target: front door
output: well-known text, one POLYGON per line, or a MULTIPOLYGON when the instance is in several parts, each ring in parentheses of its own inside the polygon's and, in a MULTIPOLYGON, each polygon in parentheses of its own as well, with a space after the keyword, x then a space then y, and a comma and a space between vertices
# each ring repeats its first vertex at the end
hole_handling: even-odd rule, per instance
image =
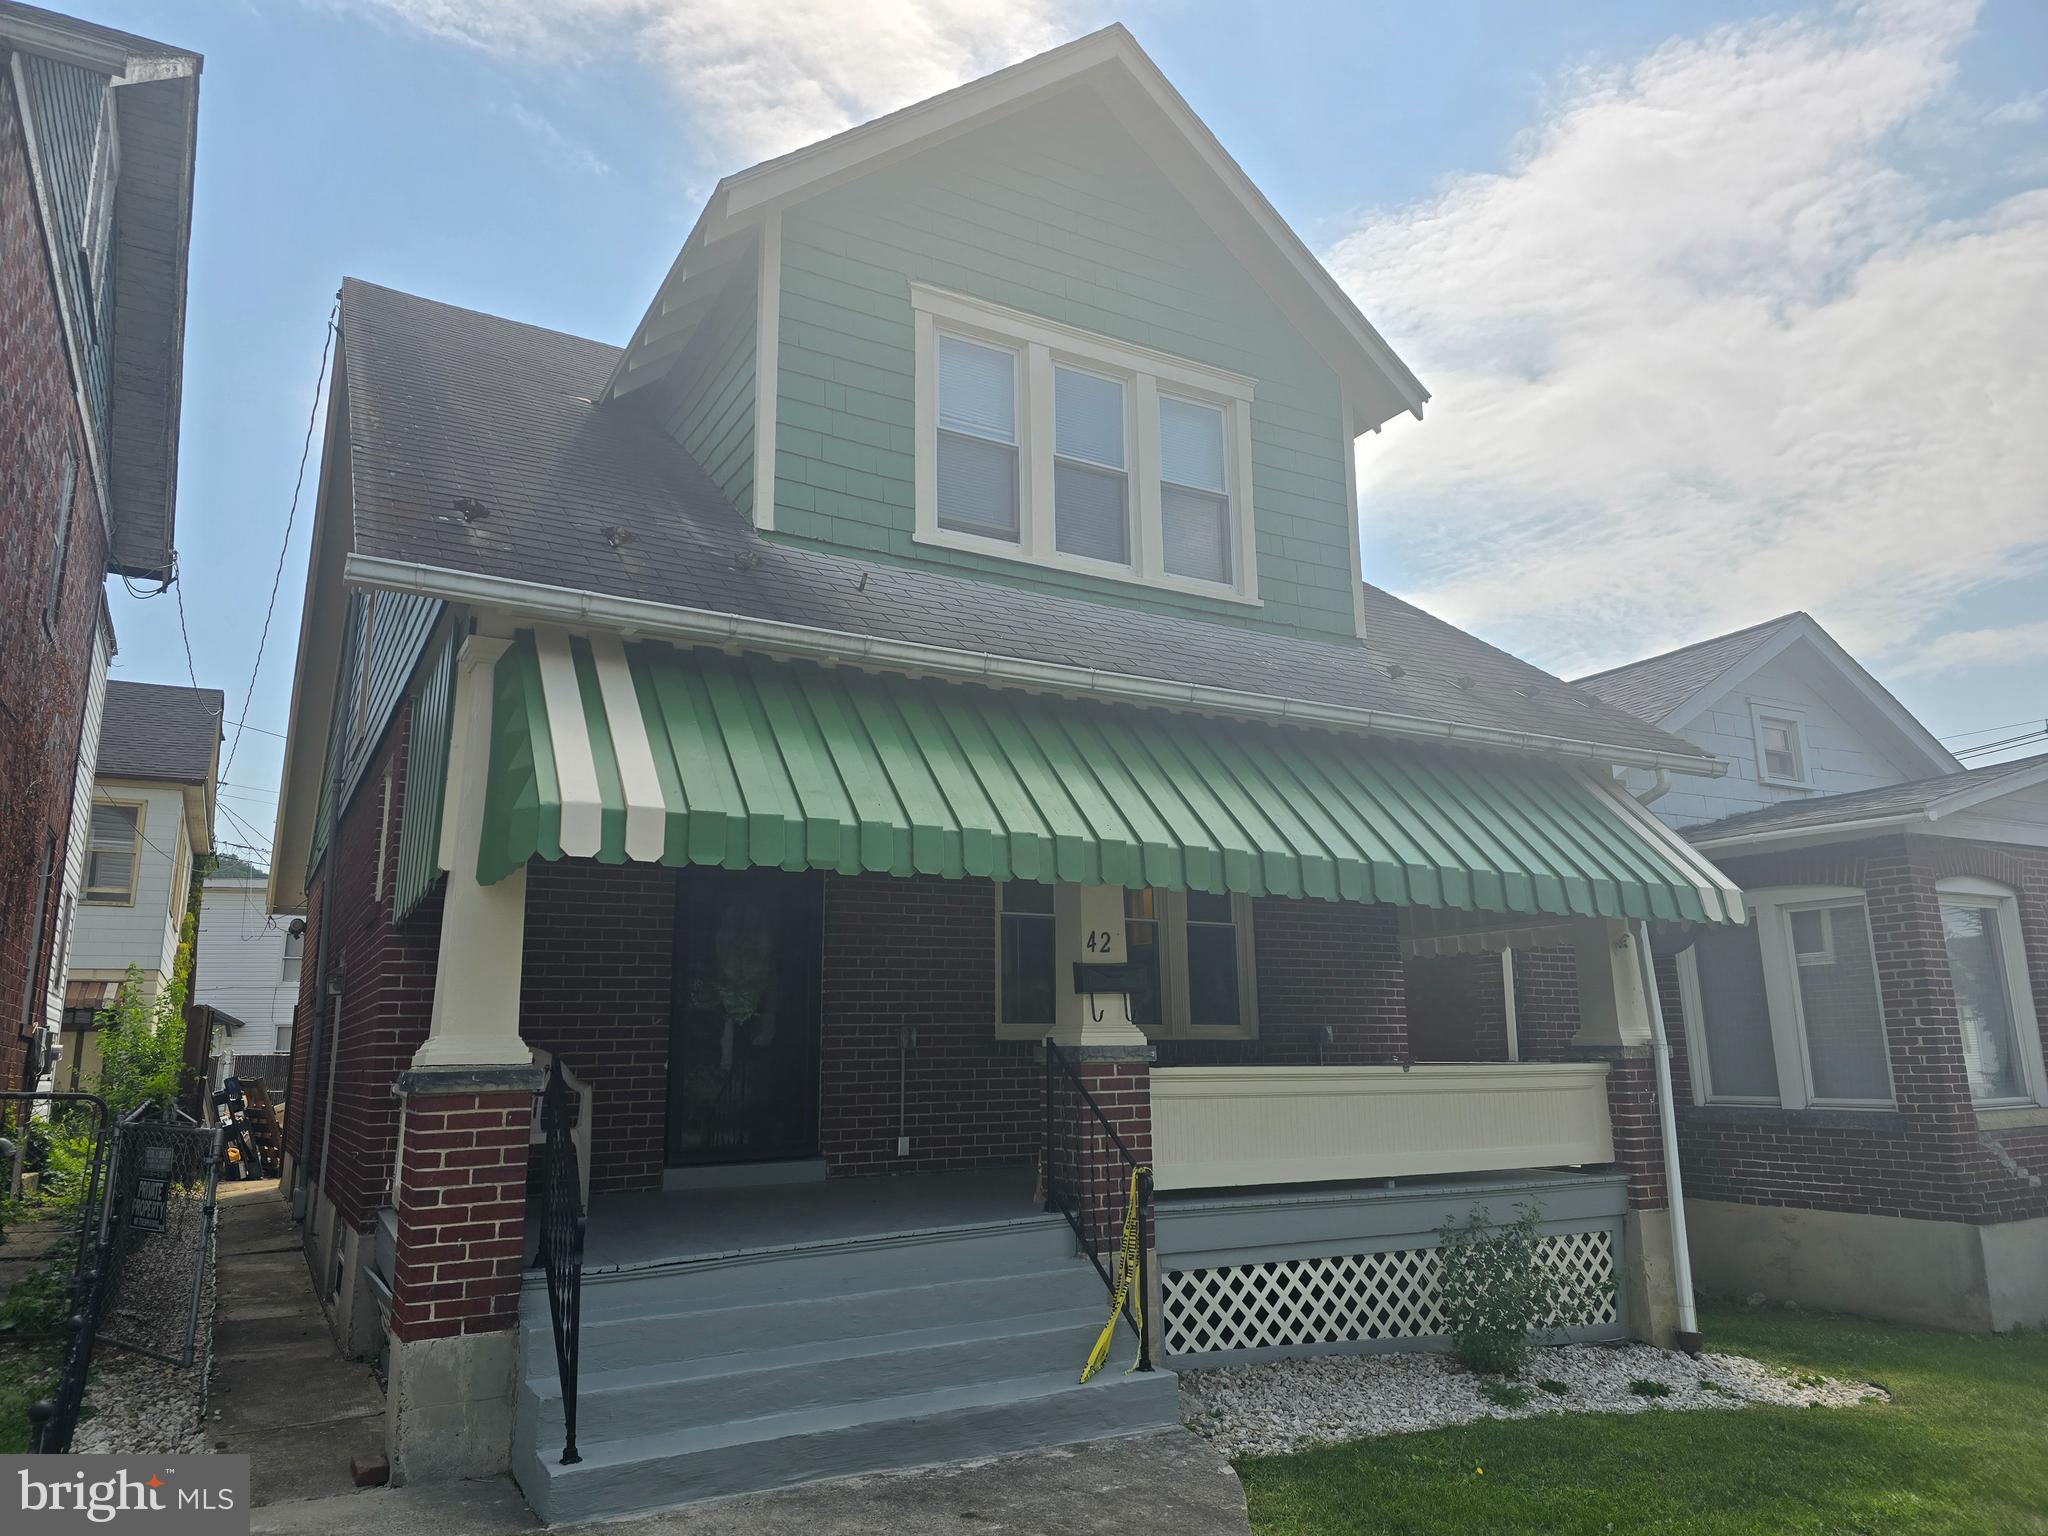
POLYGON ((676 983, 669 1056, 667 1163, 672 1166, 808 1157, 817 1153, 822 881, 819 876, 764 869, 737 871, 696 867, 683 873, 677 906, 676 983))

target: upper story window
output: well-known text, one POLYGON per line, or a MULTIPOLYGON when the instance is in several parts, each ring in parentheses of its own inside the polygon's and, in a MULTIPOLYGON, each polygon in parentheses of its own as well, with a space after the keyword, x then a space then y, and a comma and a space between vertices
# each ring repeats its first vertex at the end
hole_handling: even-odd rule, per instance
POLYGON ((968 298, 912 284, 917 336, 916 537, 922 542, 1127 582, 1242 602, 1257 602, 1250 468, 1250 379, 968 298))
POLYGON ((1750 708, 1755 746, 1757 774, 1760 782, 1784 787, 1811 788, 1812 782, 1801 713, 1787 706, 1751 701, 1750 708))
POLYGON ((287 927, 284 942, 281 967, 281 982, 296 987, 300 979, 304 950, 304 929, 294 933, 287 927))
POLYGON ((1868 913, 1861 890, 1802 888, 1750 892, 1752 921, 1747 925, 1703 932, 1679 963, 1695 1095, 1698 1101, 1871 1108, 1894 1103, 1889 1056, 1868 913))
POLYGON ((2048 1102, 2048 1072, 2044 1072, 2041 1036, 2027 973, 2015 894, 2005 887, 1977 879, 1955 878, 1939 881, 1938 888, 1945 947, 1962 1031, 1963 1052, 1973 1101, 1986 1108, 2048 1102))
POLYGON ((92 806, 83 898, 89 904, 130 905, 134 904, 144 806, 136 803, 95 802, 92 806))

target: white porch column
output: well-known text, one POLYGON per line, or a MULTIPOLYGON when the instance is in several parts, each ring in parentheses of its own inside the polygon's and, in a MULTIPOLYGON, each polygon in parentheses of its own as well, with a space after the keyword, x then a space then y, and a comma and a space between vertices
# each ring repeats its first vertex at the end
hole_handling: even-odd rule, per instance
POLYGON ((1073 963, 1125 964, 1127 958, 1124 890, 1120 887, 1059 885, 1055 890, 1055 1025, 1050 1038, 1067 1050, 1085 1049, 1092 1055, 1128 1053, 1149 1061, 1151 1045, 1132 1020, 1128 994, 1078 994, 1073 987, 1073 963), (1093 948, 1088 947, 1091 934, 1096 940, 1093 948))
POLYGON ((458 661, 450 776, 443 813, 448 863, 429 1036, 412 1058, 414 1068, 531 1064, 531 1052, 519 1039, 519 1013, 527 877, 523 867, 487 887, 476 876, 490 758, 495 665, 511 643, 507 639, 477 634, 465 639, 458 661))
POLYGON ((1616 919, 1590 919, 1573 923, 1571 933, 1576 964, 1580 1025, 1572 1047, 1639 1048, 1646 1052, 1652 1041, 1649 1004, 1628 925, 1616 919))

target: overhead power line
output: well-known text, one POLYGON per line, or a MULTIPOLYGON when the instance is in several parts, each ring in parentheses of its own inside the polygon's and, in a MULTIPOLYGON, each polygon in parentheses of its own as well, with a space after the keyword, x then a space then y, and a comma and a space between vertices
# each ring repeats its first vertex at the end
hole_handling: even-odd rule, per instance
MULTIPOLYGON (((277 564, 241 713, 246 720, 261 665, 290 543, 327 373, 328 361, 337 327, 339 300, 337 296, 328 320, 298 469, 277 564)), ((232 766, 244 728, 239 722, 223 767, 223 774, 232 766)))

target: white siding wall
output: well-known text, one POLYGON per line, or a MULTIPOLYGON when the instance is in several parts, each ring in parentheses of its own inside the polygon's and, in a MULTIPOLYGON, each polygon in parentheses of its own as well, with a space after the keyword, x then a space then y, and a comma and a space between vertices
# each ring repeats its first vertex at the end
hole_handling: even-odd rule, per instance
POLYGON ((160 979, 169 971, 175 951, 177 894, 173 889, 173 870, 180 846, 188 849, 183 866, 189 875, 191 864, 183 793, 175 787, 144 786, 102 781, 95 786, 95 798, 145 804, 135 903, 130 907, 79 901, 67 969, 69 974, 118 976, 131 964, 160 979))
MULTIPOLYGON (((1870 744, 1820 693, 1796 675, 1781 656, 1738 685, 1675 733, 1730 763, 1730 772, 1721 779, 1674 777, 1671 790, 1652 805, 1655 813, 1668 824, 1682 826, 1816 795, 1875 788, 1927 775, 1923 769, 1909 774, 1870 744), (1750 702, 1793 706, 1800 711, 1812 790, 1789 788, 1759 782, 1750 702)), ((1630 789, 1639 791, 1652 781, 1647 774, 1630 774, 1630 789)))
POLYGON ((195 1001, 220 1008, 249 1026, 230 1035, 220 1046, 225 1054, 267 1053, 276 1049, 278 1027, 289 1025, 297 991, 297 973, 286 974, 285 952, 289 914, 269 915, 265 905, 267 880, 216 878, 207 881, 198 924, 195 1001))
MULTIPOLYGON (((89 838, 91 807, 110 653, 108 635, 104 626, 96 626, 80 740, 80 746, 58 912, 60 920, 71 923, 82 887, 86 849, 89 838)), ((70 934, 60 930, 57 949, 49 971, 46 1025, 51 1032, 59 1030, 67 969, 71 961, 70 934)))

